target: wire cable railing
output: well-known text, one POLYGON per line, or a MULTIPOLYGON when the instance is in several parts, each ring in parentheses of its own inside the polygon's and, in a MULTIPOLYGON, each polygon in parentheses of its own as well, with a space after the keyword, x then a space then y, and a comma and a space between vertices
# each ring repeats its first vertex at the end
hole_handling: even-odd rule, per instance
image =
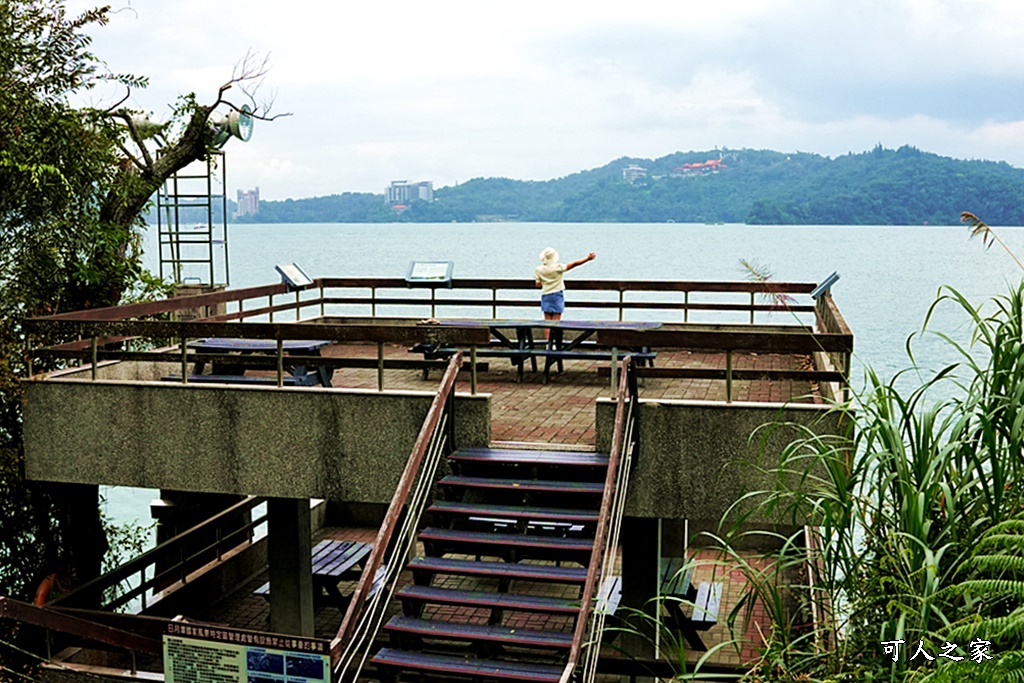
POLYGON ((592 555, 567 663, 562 675, 561 683, 569 683, 582 660, 582 681, 595 681, 601 641, 607 610, 593 608, 595 586, 611 574, 616 559, 630 473, 638 441, 637 421, 638 395, 636 372, 629 355, 621 361, 612 445, 592 555))
POLYGON ((463 360, 461 352, 452 357, 412 451, 343 621, 331 645, 331 660, 335 662, 334 681, 357 681, 370 655, 375 638, 384 621, 388 608, 399 585, 400 575, 415 544, 421 516, 428 505, 431 491, 439 467, 453 447, 454 433, 454 408, 453 395, 455 380, 463 360))

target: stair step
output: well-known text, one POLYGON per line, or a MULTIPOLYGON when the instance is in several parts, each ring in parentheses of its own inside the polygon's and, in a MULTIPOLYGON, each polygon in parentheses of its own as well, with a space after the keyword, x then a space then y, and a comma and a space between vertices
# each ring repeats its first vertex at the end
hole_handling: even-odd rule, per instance
POLYGON ((542 480, 472 477, 450 475, 442 478, 438 483, 443 486, 454 487, 486 489, 502 489, 510 491, 525 492, 603 494, 604 486, 603 482, 589 482, 542 480))
POLYGON ((457 552, 482 555, 513 556, 517 559, 563 559, 587 564, 594 544, 592 539, 572 537, 545 536, 511 533, 498 533, 483 531, 462 531, 427 527, 419 534, 419 540, 423 542, 430 555, 442 555, 447 552, 457 552))
POLYGON ((420 619, 402 616, 394 616, 383 628, 392 633, 404 634, 450 640, 464 640, 474 642, 486 642, 510 645, 520 647, 560 648, 569 649, 573 634, 555 631, 540 631, 495 625, 473 624, 420 619))
POLYGON ((423 603, 447 605, 455 605, 487 609, 502 609, 506 610, 568 615, 576 615, 580 608, 579 600, 509 593, 495 593, 479 591, 464 591, 427 586, 405 585, 396 595, 405 603, 423 603))
POLYGON ((465 448, 458 450, 449 456, 449 460, 461 462, 508 463, 564 466, 608 467, 609 455, 586 452, 534 450, 501 449, 481 448, 465 448))
POLYGON ((588 523, 596 523, 599 515, 598 510, 502 505, 495 505, 479 503, 466 503, 454 501, 436 501, 428 510, 428 512, 451 515, 509 518, 519 520, 534 521, 546 521, 588 523))
POLYGON ((581 584, 586 581, 587 569, 578 567, 562 567, 551 565, 477 561, 462 559, 431 557, 421 557, 415 559, 407 565, 415 577, 427 574, 449 574, 469 576, 478 576, 544 582, 575 583, 581 584))
POLYGON ((556 683, 560 680, 563 668, 555 666, 494 660, 468 658, 461 656, 448 656, 398 650, 391 648, 383 648, 372 660, 375 665, 385 667, 397 668, 435 674, 444 674, 493 680, 528 681, 539 683, 556 683))

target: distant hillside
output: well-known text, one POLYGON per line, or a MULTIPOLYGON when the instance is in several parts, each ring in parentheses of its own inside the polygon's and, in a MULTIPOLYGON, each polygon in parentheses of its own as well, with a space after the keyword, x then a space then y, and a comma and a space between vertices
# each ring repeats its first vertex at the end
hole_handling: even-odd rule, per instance
POLYGON ((950 159, 906 146, 893 150, 877 147, 870 152, 850 154, 833 159, 809 153, 785 153, 763 150, 724 150, 676 153, 655 160, 623 158, 598 168, 547 181, 520 181, 502 178, 475 179, 453 187, 437 188, 434 203, 414 202, 400 215, 385 204, 383 195, 350 193, 307 199, 262 202, 260 213, 238 222, 450 222, 495 221, 610 222, 741 222, 753 224, 864 224, 891 225, 956 224, 962 211, 970 210, 994 225, 1024 225, 1024 171, 1002 163, 950 159))

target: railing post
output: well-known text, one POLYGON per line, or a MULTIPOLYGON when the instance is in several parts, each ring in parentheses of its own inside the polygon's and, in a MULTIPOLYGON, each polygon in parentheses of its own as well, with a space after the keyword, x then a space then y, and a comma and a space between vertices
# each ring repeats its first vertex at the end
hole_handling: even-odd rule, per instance
POLYGON ((431 311, 430 318, 436 318, 436 287, 430 287, 431 295, 431 311))
POLYGON ((188 383, 187 351, 187 338, 181 335, 180 340, 181 366, 182 383, 188 383))
POLYGON ((731 349, 726 351, 726 402, 729 403, 732 401, 732 391, 733 387, 732 372, 733 358, 731 349))
POLYGON ((277 387, 283 387, 283 374, 284 370, 283 357, 283 339, 279 338, 276 341, 277 387))
POLYGON ((319 288, 320 297, 320 317, 323 318, 325 317, 325 303, 324 299, 325 295, 325 289, 322 281, 319 288))
POLYGON ((843 376, 841 396, 844 403, 849 401, 850 393, 850 382, 849 382, 851 366, 852 354, 848 352, 844 352, 841 357, 843 365, 842 372, 843 376))
POLYGON ((623 319, 624 290, 620 289, 619 292, 619 299, 618 320, 621 322, 623 319))
POLYGON ((295 295, 296 305, 295 320, 300 322, 301 318, 300 314, 301 308, 301 291, 296 289, 295 295))
POLYGON ((273 305, 274 307, 273 298, 273 294, 268 296, 268 305, 270 309, 269 314, 269 322, 273 323, 274 316, 273 305))
POLYGON ((689 291, 684 291, 684 308, 683 323, 688 322, 689 306, 689 291))
POLYGON ((91 337, 91 380, 95 381, 97 378, 98 344, 96 335, 91 337))
POLYGON ((611 389, 614 394, 617 390, 618 386, 618 351, 617 347, 613 346, 611 355, 612 359, 611 370, 610 377, 611 375, 611 389))
POLYGON ((139 574, 140 580, 141 602, 143 612, 147 607, 146 591, 143 587, 146 581, 145 574, 145 565, 140 570, 139 574))
POLYGON ((377 371, 377 377, 378 391, 384 391, 384 346, 383 342, 377 342, 377 358, 378 362, 377 371))
POLYGON ((497 319, 497 288, 492 288, 492 319, 497 319))
POLYGON ((477 395, 477 384, 478 380, 477 371, 477 348, 475 344, 470 346, 470 355, 471 369, 470 373, 471 377, 471 395, 477 395))
POLYGON ((755 310, 754 308, 756 301, 754 292, 750 292, 750 323, 752 326, 755 322, 755 310))
POLYGON ((376 287, 371 287, 371 317, 376 317, 376 287))

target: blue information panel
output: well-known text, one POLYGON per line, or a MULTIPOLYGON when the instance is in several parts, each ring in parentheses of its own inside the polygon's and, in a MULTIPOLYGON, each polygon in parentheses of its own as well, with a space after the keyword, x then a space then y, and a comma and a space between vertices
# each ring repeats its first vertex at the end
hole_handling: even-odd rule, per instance
POLYGON ((165 683, 329 683, 331 679, 329 644, 326 640, 196 625, 176 622, 169 624, 163 639, 165 683))

